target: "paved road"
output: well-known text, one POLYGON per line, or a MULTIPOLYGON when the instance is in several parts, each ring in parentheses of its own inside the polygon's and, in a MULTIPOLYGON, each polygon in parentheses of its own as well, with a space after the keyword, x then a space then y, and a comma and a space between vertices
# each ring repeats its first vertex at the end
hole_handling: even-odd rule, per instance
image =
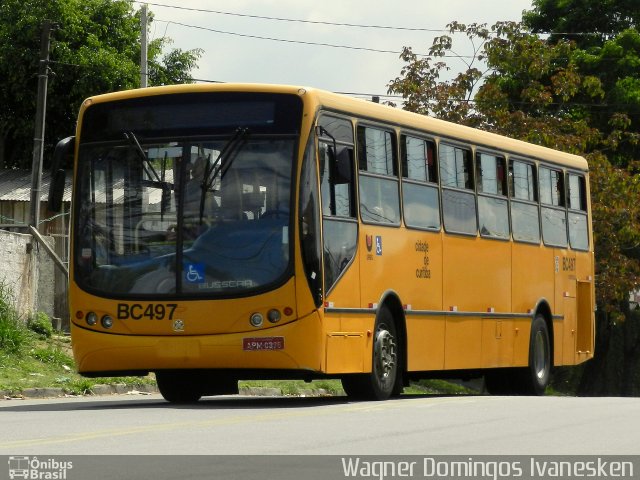
POLYGON ((384 402, 351 402, 344 398, 295 398, 209 397, 194 405, 177 406, 167 403, 158 395, 136 397, 124 396, 15 401, 0 401, 0 455, 153 454, 240 454, 427 455, 451 454, 470 455, 495 454, 509 455, 580 454, 640 454, 640 398, 503 397, 481 396, 407 396, 384 402))

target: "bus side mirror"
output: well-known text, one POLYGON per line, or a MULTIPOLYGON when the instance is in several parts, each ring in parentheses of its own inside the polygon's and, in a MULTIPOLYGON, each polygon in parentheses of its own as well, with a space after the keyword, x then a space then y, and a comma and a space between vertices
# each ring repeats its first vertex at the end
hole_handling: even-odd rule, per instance
POLYGON ((74 151, 75 143, 75 137, 71 136, 59 141, 54 150, 51 169, 51 180, 48 199, 48 210, 52 212, 60 212, 62 208, 63 197, 65 185, 65 166, 67 157, 72 156, 74 151))

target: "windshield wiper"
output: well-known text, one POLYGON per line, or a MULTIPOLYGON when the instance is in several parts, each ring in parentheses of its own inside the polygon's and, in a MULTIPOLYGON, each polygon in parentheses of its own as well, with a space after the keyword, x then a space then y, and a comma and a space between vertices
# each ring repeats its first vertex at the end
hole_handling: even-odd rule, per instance
POLYGON ((169 205, 171 188, 169 183, 164 180, 164 162, 163 164, 162 179, 158 174, 141 145, 137 137, 133 131, 126 132, 126 130, 123 135, 135 149, 142 161, 142 168, 148 178, 153 180, 155 177, 155 181, 159 184, 162 190, 161 211, 161 219, 163 219, 167 205, 169 205))
POLYGON ((211 166, 206 166, 201 187, 200 209, 199 213, 200 225, 203 221, 204 211, 206 193, 211 189, 216 178, 220 173, 220 179, 222 180, 242 147, 251 133, 247 127, 239 127, 234 133, 221 150, 216 159, 211 166))
POLYGON ((136 136, 132 131, 127 132, 123 132, 123 134, 130 144, 135 147, 136 151, 140 157, 143 162, 143 169, 149 178, 152 178, 151 172, 158 183, 163 183, 143 149, 136 136), (149 171, 150 168, 151 174, 149 171))

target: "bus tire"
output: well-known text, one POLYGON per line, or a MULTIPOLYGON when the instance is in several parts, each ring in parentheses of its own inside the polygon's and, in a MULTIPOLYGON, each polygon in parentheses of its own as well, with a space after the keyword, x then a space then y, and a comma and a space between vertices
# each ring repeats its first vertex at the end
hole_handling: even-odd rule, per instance
POLYGON ((529 364, 527 369, 522 372, 521 380, 524 394, 539 395, 543 395, 550 381, 552 366, 552 356, 550 336, 546 322, 544 318, 541 314, 537 314, 532 322, 530 338, 529 357, 529 364))
POLYGON ((158 388, 164 399, 173 403, 190 403, 197 402, 202 396, 202 389, 199 376, 195 373, 190 371, 159 371, 155 374, 158 388))
POLYGON ((342 385, 348 396, 358 399, 373 400, 384 400, 390 397, 398 389, 397 385, 401 378, 399 363, 398 339, 397 332, 393 317, 389 308, 383 305, 380 309, 375 323, 372 356, 372 366, 371 373, 350 375, 342 378, 342 385))

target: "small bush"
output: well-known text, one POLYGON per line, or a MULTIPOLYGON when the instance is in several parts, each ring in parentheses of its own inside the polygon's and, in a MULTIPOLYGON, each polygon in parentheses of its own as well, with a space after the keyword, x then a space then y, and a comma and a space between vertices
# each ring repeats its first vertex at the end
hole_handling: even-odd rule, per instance
POLYGON ((15 315, 10 316, 0 316, 0 349, 8 353, 19 353, 22 348, 29 340, 29 333, 21 320, 15 315))
POLYGON ((51 321, 47 314, 43 312, 38 312, 29 319, 27 326, 31 330, 39 335, 44 338, 50 338, 53 334, 53 329, 51 321))
POLYGON ((18 315, 14 306, 14 300, 13 291, 10 286, 6 284, 3 279, 0 283, 0 318, 10 318, 18 315))
POLYGON ((12 289, 3 281, 0 281, 0 349, 7 353, 18 353, 21 349, 29 340, 30 335, 20 318, 14 306, 12 289))
POLYGON ((83 378, 71 382, 71 384, 65 387, 71 394, 78 395, 89 395, 93 394, 92 390, 96 383, 90 379, 83 378))

